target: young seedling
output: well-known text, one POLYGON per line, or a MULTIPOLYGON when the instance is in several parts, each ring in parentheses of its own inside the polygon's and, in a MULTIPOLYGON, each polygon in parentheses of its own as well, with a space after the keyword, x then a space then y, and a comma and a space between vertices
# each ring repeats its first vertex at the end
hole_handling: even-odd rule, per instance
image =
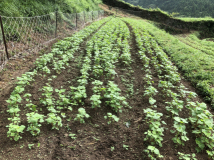
POLYGON ((146 149, 143 151, 147 153, 149 158, 152 160, 156 160, 156 158, 163 158, 163 157, 160 153, 158 149, 153 146, 148 146, 147 149, 146 149))
POLYGON ((48 119, 46 119, 47 122, 52 125, 52 129, 56 129, 59 130, 59 127, 62 127, 62 119, 54 113, 49 113, 48 115, 48 119))
POLYGON ((119 118, 117 116, 113 115, 111 114, 113 113, 107 113, 107 116, 104 116, 105 119, 108 119, 108 122, 106 123, 110 124, 114 122, 114 121, 117 122, 119 121, 119 118))
POLYGON ((75 117, 74 121, 80 121, 80 123, 85 123, 84 118, 89 118, 90 117, 86 112, 84 108, 79 108, 78 110, 79 114, 77 114, 76 119, 75 117))
MULTIPOLYGON (((153 145, 155 145, 155 143, 159 144, 160 147, 162 147, 162 143, 161 143, 163 140, 162 135, 163 137, 164 133, 163 135, 164 129, 165 128, 160 126, 162 125, 160 120, 162 115, 164 114, 160 113, 156 113, 158 112, 149 108, 146 109, 144 109, 144 113, 146 113, 146 118, 145 118, 147 123, 149 124, 149 130, 143 134, 146 134, 146 138, 144 138, 144 141, 148 141, 153 145)), ((162 122, 163 124, 167 124, 163 121, 162 122)))
POLYGON ((69 134, 69 135, 71 138, 71 139, 75 140, 77 138, 76 135, 77 134, 71 134, 73 133, 69 134))
POLYGON ((108 85, 109 87, 106 91, 105 95, 103 96, 108 99, 106 102, 106 104, 111 106, 116 112, 122 112, 122 107, 123 107, 122 103, 123 104, 126 106, 128 106, 128 103, 124 100, 126 100, 126 98, 122 96, 120 96, 120 91, 121 91, 113 81, 109 81, 108 85))
POLYGON ((22 97, 27 97, 26 100, 28 102, 30 97, 32 96, 32 95, 28 93, 26 94, 22 97))
POLYGON ((127 150, 129 149, 129 146, 124 144, 123 143, 123 148, 127 150))
MULTIPOLYGON (((22 138, 19 134, 24 132, 22 131, 26 128, 25 127, 24 125, 21 125, 21 126, 11 123, 7 126, 5 127, 9 127, 9 131, 7 133, 7 137, 13 137, 14 140, 17 141, 20 139, 22 139, 22 138)), ((10 138, 11 140, 13 139, 11 138, 10 138)))
POLYGON ((185 154, 179 152, 178 151, 179 159, 186 160, 197 160, 196 157, 196 155, 194 154, 190 155, 192 154, 185 154))
POLYGON ((210 151, 206 150, 207 154, 208 154, 209 158, 214 160, 214 151, 210 151))
POLYGON ((145 96, 151 97, 157 94, 158 91, 156 90, 157 89, 152 86, 150 86, 146 88, 144 95, 145 96))
POLYGON ((113 150, 115 149, 112 145, 111 150, 111 151, 115 151, 113 150))
POLYGON ((92 104, 92 108, 95 108, 100 107, 101 101, 100 102, 101 96, 99 95, 92 95, 90 99, 92 104))
POLYGON ((84 98, 86 98, 87 97, 86 90, 85 86, 80 86, 76 87, 70 87, 71 89, 71 96, 73 97, 71 97, 73 100, 72 104, 74 105, 78 105, 78 103, 82 104, 83 105, 84 104, 83 99, 84 98))
POLYGON ((33 145, 35 144, 28 144, 28 148, 31 149, 31 147, 35 146, 33 145))
POLYGON ((28 113, 26 114, 28 121, 29 125, 27 131, 31 131, 30 132, 33 136, 37 136, 40 132, 40 129, 39 128, 41 127, 41 123, 40 125, 39 122, 42 123, 44 122, 44 115, 39 114, 34 112, 30 113, 28 113))
POLYGON ((179 117, 174 117, 174 123, 173 128, 174 126, 175 130, 171 130, 172 133, 176 133, 175 137, 172 139, 174 143, 176 143, 184 146, 184 141, 186 141, 190 139, 186 136, 187 132, 185 131, 186 129, 185 123, 186 125, 188 122, 187 120, 179 117))

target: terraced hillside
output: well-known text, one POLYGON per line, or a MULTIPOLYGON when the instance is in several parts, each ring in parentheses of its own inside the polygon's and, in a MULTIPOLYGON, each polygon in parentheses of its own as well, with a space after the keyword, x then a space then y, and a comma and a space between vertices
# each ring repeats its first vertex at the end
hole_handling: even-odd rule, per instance
MULTIPOLYGON (((173 47, 182 43, 185 48, 184 44, 174 37, 163 32, 156 34, 159 30, 147 22, 133 19, 108 17, 94 23, 72 36, 56 43, 51 52, 42 56, 36 60, 34 68, 17 78, 16 86, 12 90, 0 97, 1 104, 0 125, 0 159, 7 159, 60 159, 139 159, 195 159, 202 160, 212 158, 214 154, 213 116, 209 108, 196 93, 194 88, 180 75, 177 68, 171 61, 172 58, 179 67, 186 65, 191 69, 191 63, 187 63, 194 58, 191 51, 187 53, 176 52, 182 49, 173 47), (172 55, 170 60, 165 51, 172 55), (164 33, 165 37, 160 38, 164 33), (184 59, 178 58, 184 56, 184 59)), ((202 71, 197 68, 188 74, 193 79, 193 71, 199 75, 202 71)), ((206 62, 209 63, 208 55, 203 52, 207 57, 206 62)))

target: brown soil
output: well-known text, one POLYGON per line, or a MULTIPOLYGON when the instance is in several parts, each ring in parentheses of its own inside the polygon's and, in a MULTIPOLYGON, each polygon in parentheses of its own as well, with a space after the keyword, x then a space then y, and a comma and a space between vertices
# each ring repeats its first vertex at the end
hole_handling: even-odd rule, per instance
MULTIPOLYGON (((4 92, 0 98, 1 103, 0 112, 0 159, 9 160, 21 159, 25 160, 30 159, 48 159, 53 160, 57 159, 64 160, 89 160, 113 159, 117 160, 122 159, 130 160, 139 159, 148 160, 144 151, 149 144, 143 140, 145 137, 144 132, 148 131, 148 126, 144 121, 145 115, 143 109, 149 108, 148 97, 143 96, 145 88, 143 78, 145 73, 142 69, 144 65, 137 54, 138 50, 133 32, 132 32, 131 35, 130 43, 131 49, 131 55, 133 62, 129 67, 118 61, 116 71, 119 75, 115 77, 115 82, 122 91, 122 95, 127 97, 127 101, 133 109, 124 108, 122 113, 118 114, 120 119, 118 123, 108 125, 104 117, 108 112, 113 112, 111 108, 102 104, 102 107, 95 110, 92 109, 88 97, 85 101, 85 105, 74 107, 72 113, 67 110, 61 110, 68 116, 63 121, 63 127, 59 130, 51 130, 51 126, 43 122, 41 129, 41 134, 34 138, 30 133, 25 131, 22 135, 23 138, 17 142, 11 141, 7 137, 8 128, 4 127, 10 122, 6 119, 10 117, 7 112, 7 106, 6 102, 14 88, 14 86, 4 92), (84 107, 90 116, 87 120, 85 124, 81 124, 73 120, 79 107, 84 107), (74 133, 77 139, 72 139, 68 134, 74 133), (31 150, 28 148, 28 144, 34 144, 31 150), (71 118, 70 122, 67 118, 71 118), (40 145, 38 148, 38 142, 40 145)), ((165 110, 165 101, 171 99, 164 99, 159 93, 155 98, 157 100, 158 112, 163 113, 163 119, 167 124, 168 130, 165 130, 164 135, 163 147, 158 147, 165 160, 177 160, 177 152, 188 153, 196 153, 195 149, 196 145, 194 141, 195 137, 191 132, 191 128, 189 124, 187 125, 188 137, 191 139, 186 143, 184 147, 177 147, 171 139, 174 135, 169 131, 172 129, 173 121, 165 116, 170 114, 165 110)), ((51 86, 59 89, 62 85, 68 94, 71 86, 76 86, 78 77, 80 76, 80 69, 85 52, 86 42, 93 35, 92 33, 81 46, 81 50, 74 54, 74 59, 71 61, 69 66, 58 75, 57 79, 51 82, 51 86)), ((43 110, 38 113, 48 114, 46 107, 39 103, 39 98, 41 98, 41 91, 39 91, 48 81, 46 77, 37 76, 34 83, 26 88, 25 93, 32 93, 31 100, 43 110)), ((28 111, 23 107, 26 102, 19 108, 23 111, 21 113, 22 124, 27 125, 25 113, 28 111)), ((151 65, 154 84, 152 85, 158 89, 158 80, 157 75, 151 65)), ((203 153, 197 153, 197 159, 202 160, 209 159, 204 151, 203 153)), ((181 82, 192 91, 196 91, 184 80, 181 82)), ((180 116, 184 118, 188 117, 187 110, 184 109, 180 116)), ((87 95, 91 96, 91 83, 87 87, 87 95)), ((203 102, 200 97, 194 100, 203 102)), ((50 76, 57 74, 53 70, 50 76)), ((54 91, 53 97, 58 97, 54 91)), ((132 28, 128 25, 131 32, 132 28)), ((157 90, 161 93, 160 89, 157 90)), ((33 66, 29 66, 31 69, 33 66)))

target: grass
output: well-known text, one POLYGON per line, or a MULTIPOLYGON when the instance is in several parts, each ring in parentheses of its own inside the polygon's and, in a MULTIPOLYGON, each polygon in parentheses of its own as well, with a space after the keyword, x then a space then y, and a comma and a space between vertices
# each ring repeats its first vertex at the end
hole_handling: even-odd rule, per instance
POLYGON ((180 19, 184 21, 189 22, 202 21, 214 21, 214 18, 211 17, 199 18, 185 17, 177 17, 175 18, 180 19))
POLYGON ((212 42, 211 42, 204 40, 200 40, 196 37, 194 36, 196 35, 192 34, 186 37, 180 36, 178 36, 180 35, 176 36, 179 40, 192 47, 198 50, 200 50, 205 53, 209 55, 213 55, 214 57, 214 49, 213 47, 214 43, 212 42))
POLYGON ((213 49, 214 45, 214 42, 210 41, 206 41, 213 38, 210 38, 201 40, 197 37, 199 37, 199 33, 198 32, 194 32, 196 33, 189 35, 189 38, 194 41, 200 43, 200 44, 208 47, 212 47, 213 49))
POLYGON ((66 13, 73 13, 85 11, 90 11, 99 10, 98 4, 102 2, 101 0, 71 0, 44 0, 36 0, 32 1, 20 0, 3 0, 1 1, 0 10, 0 15, 4 16, 15 17, 30 17, 35 16, 49 14, 50 12, 54 12, 57 7, 59 11, 66 13))

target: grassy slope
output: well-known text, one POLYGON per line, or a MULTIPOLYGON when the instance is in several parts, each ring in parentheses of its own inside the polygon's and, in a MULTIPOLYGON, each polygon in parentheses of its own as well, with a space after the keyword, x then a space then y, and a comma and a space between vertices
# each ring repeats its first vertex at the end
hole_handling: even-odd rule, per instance
POLYGON ((214 54, 211 54, 213 49, 211 48, 214 44, 214 42, 206 41, 202 41, 198 39, 195 35, 191 35, 190 37, 183 38, 179 40, 179 39, 154 26, 154 25, 148 22, 142 21, 144 25, 145 29, 149 31, 155 38, 157 41, 162 47, 171 57, 172 61, 174 61, 178 67, 183 73, 184 77, 192 83, 198 90, 200 94, 204 96, 206 101, 213 102, 210 104, 214 105, 214 91, 213 87, 214 83, 214 63, 213 65, 214 58, 214 54), (187 40, 190 44, 186 43, 185 40, 187 38, 191 40, 187 40))
MULTIPOLYGON (((195 22, 203 24, 204 23, 209 22, 207 23, 212 23, 213 20, 214 22, 214 18, 210 17, 200 18, 182 17, 175 17, 171 14, 167 13, 169 12, 164 11, 159 8, 148 8, 150 9, 143 8, 140 6, 136 6, 123 0, 103 0, 103 2, 104 4, 119 8, 128 8, 130 10, 141 10, 145 13, 148 13, 148 18, 143 17, 146 19, 150 19, 150 21, 152 16, 153 16, 153 20, 156 21, 158 20, 154 18, 158 16, 164 17, 166 18, 167 17, 173 21, 173 20, 177 20, 185 22, 195 22), (123 7, 121 7, 122 5, 123 7)), ((197 25, 199 24, 194 24, 197 25)))
POLYGON ((183 0, 172 0, 168 1, 164 0, 123 0, 132 4, 141 6, 145 8, 151 8, 149 7, 155 8, 157 7, 161 9, 170 13, 175 12, 181 13, 179 14, 181 15, 195 17, 214 16, 214 12, 213 11, 214 5, 213 0, 187 0, 189 1, 183 0))
POLYGON ((101 0, 47 0, 39 0, 29 1, 23 0, 2 0, 0 4, 0 14, 6 16, 20 17, 21 16, 27 17, 28 16, 34 16, 47 14, 54 11, 57 5, 60 11, 67 13, 72 13, 78 11, 76 12, 86 11, 99 10, 98 4, 102 2, 101 0), (55 1, 56 1, 56 5, 55 2, 55 1))

